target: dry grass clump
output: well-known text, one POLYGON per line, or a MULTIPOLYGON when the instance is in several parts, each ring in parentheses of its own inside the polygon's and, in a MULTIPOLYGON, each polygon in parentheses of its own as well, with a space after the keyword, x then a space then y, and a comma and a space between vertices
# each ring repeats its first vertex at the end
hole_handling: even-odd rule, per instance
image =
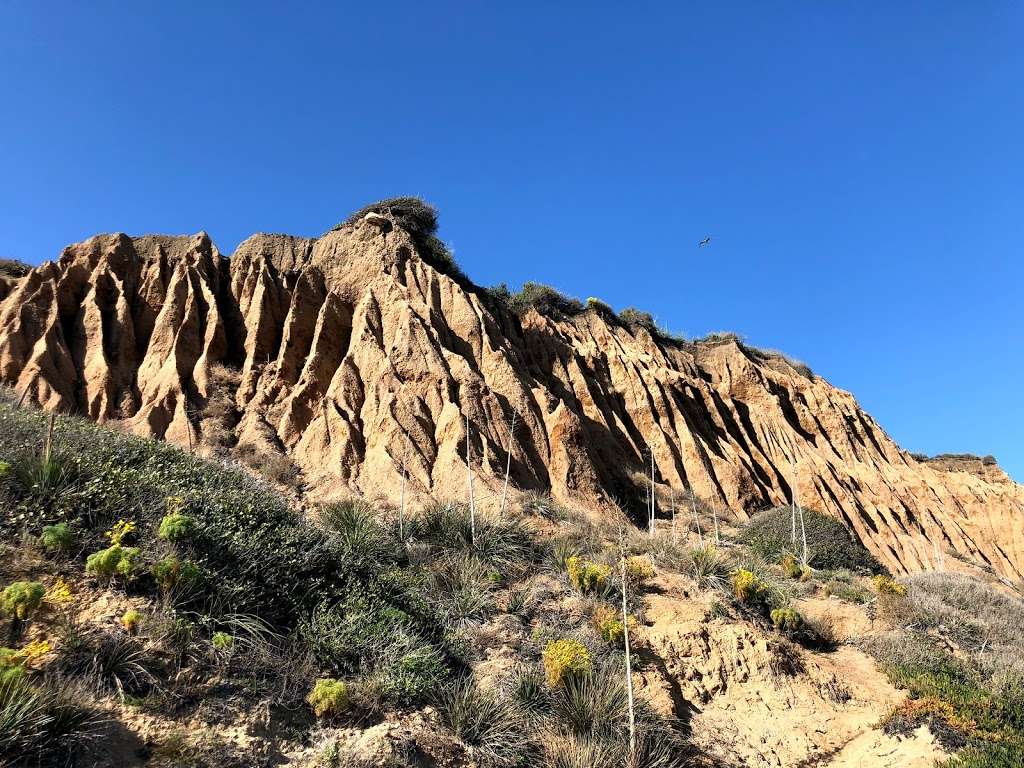
POLYGON ((202 442, 219 454, 226 454, 235 444, 237 439, 234 432, 240 417, 234 398, 240 383, 240 371, 221 364, 212 364, 209 370, 209 390, 205 406, 202 411, 199 426, 202 442))
POLYGON ((1022 627, 1024 629, 1024 602, 966 575, 951 573, 928 572, 912 575, 906 579, 906 600, 902 607, 907 612, 905 621, 932 630, 939 629, 959 646, 971 652, 987 649, 1012 648, 1019 647, 1022 627))
POLYGON ((301 477, 301 472, 291 459, 282 453, 268 450, 251 443, 238 444, 234 451, 235 456, 245 464, 272 482, 281 485, 292 487, 299 485, 301 477))

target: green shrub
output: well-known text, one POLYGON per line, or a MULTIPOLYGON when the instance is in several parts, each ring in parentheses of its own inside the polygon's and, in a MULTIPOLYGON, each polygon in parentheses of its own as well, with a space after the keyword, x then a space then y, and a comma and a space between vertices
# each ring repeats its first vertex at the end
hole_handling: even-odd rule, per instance
POLYGON ((330 678, 322 678, 317 680, 307 699, 316 716, 320 718, 337 716, 343 713, 348 709, 350 702, 348 687, 345 682, 330 678))
POLYGON ((353 568, 362 571, 369 569, 378 569, 381 563, 394 563, 400 548, 397 543, 379 523, 370 505, 361 499, 352 499, 331 503, 321 508, 319 515, 322 524, 335 536, 340 548, 340 553, 353 568))
POLYGON ((74 535, 68 523, 64 522, 44 526, 40 538, 40 543, 44 550, 49 553, 63 553, 69 551, 73 545, 74 541, 74 535))
POLYGON ((133 547, 122 547, 119 543, 89 555, 86 561, 86 573, 100 579, 108 581, 116 575, 130 582, 137 574, 139 567, 140 549, 133 547))
MULTIPOLYGON (((818 570, 848 569, 861 572, 884 572, 883 566, 858 542, 853 539, 842 523, 831 517, 805 508, 803 512, 809 553, 809 560, 818 570)), ((761 513, 753 518, 741 533, 740 541, 748 545, 753 552, 771 562, 777 562, 792 550, 791 531, 791 507, 783 506, 761 513)), ((797 529, 798 541, 800 536, 799 520, 797 529)))
POLYGON ((731 574, 731 581, 734 596, 742 603, 749 605, 765 605, 769 597, 769 587, 766 582, 751 571, 743 568, 737 568, 731 574))
POLYGON ((579 314, 585 310, 584 306, 579 300, 565 296, 552 287, 527 280, 522 286, 519 292, 510 296, 508 303, 509 309, 514 313, 521 316, 526 314, 532 308, 540 314, 556 318, 563 317, 571 317, 579 314))
POLYGON ((770 617, 774 626, 781 631, 790 632, 794 632, 800 629, 803 624, 803 619, 799 612, 791 608, 781 608, 770 611, 770 617))
MULTIPOLYGON (((71 496, 69 492, 76 489, 80 478, 79 460, 67 450, 40 451, 37 447, 23 446, 20 451, 8 453, 11 470, 7 490, 12 497, 5 512, 11 525, 19 525, 59 520, 66 517, 71 496)), ((45 438, 40 434, 39 444, 45 438)))
POLYGON ((802 569, 801 565, 795 556, 791 553, 786 553, 781 560, 781 566, 784 574, 787 578, 796 579, 801 577, 802 573, 802 569))
POLYGON ((891 596, 902 597, 907 594, 907 587, 892 578, 882 574, 878 574, 872 578, 872 583, 879 595, 887 595, 891 596))
POLYGON ((540 517, 552 521, 562 521, 571 518, 571 511, 556 501, 548 494, 531 491, 523 494, 520 499, 520 509, 523 515, 540 517))
POLYGON ((634 589, 639 589, 648 581, 654 577, 655 571, 652 563, 650 557, 642 556, 633 556, 626 558, 625 564, 626 582, 634 589))
POLYGON ((0 685, 12 680, 20 680, 24 678, 25 672, 25 656, 15 649, 3 647, 0 647, 0 685))
POLYGON ((367 205, 353 213, 334 229, 359 224, 368 213, 387 215, 393 218, 398 225, 412 234, 433 235, 438 229, 438 215, 435 207, 418 197, 406 196, 387 198, 367 205))
POLYGON ((135 634, 142 619, 142 615, 138 610, 130 609, 123 613, 120 619, 121 626, 130 634, 135 634))
MULTIPOLYGON (((592 617, 592 624, 602 638, 609 644, 616 647, 623 645, 626 625, 623 623, 621 614, 617 609, 605 604, 601 604, 596 608, 592 617)), ((631 632, 636 629, 636 621, 633 616, 628 616, 628 625, 631 632)))
POLYGON ((0 258, 0 275, 11 278, 21 278, 28 274, 32 269, 31 265, 16 259, 0 258))
POLYGON ((28 621, 41 605, 46 590, 41 583, 34 581, 20 581, 13 583, 6 587, 0 597, 0 608, 10 616, 20 621, 28 621))
POLYGON ((233 648, 235 639, 232 635, 222 631, 216 631, 211 638, 211 643, 214 648, 219 651, 228 651, 233 648))
POLYGON ((195 585, 201 577, 201 571, 195 564, 187 560, 182 560, 175 555, 169 555, 159 561, 152 566, 152 573, 161 590, 166 593, 177 587, 182 587, 186 588, 195 585))
POLYGON ((532 720, 539 718, 550 708, 550 694, 545 685, 545 677, 536 668, 523 666, 517 669, 511 678, 510 689, 510 694, 513 700, 526 718, 532 720))
POLYGON ((563 638, 549 642, 543 652, 542 656, 546 680, 550 687, 556 688, 572 678, 577 676, 589 674, 592 668, 591 655, 583 644, 573 639, 563 638))
POLYGON ((196 524, 193 518, 181 512, 173 512, 164 516, 161 520, 158 531, 158 538, 174 543, 179 543, 190 539, 196 533, 196 524))
POLYGON ((867 589, 858 585, 836 580, 830 580, 825 583, 824 588, 824 592, 826 596, 835 596, 844 601, 857 604, 863 604, 869 602, 872 598, 872 593, 867 589))
POLYGON ((95 690, 103 694, 112 694, 123 700, 127 696, 141 696, 148 692, 154 681, 153 668, 157 665, 153 655, 138 639, 122 632, 96 631, 81 632, 72 644, 62 643, 60 653, 53 664, 55 670, 61 677, 74 678, 85 678, 95 690))
POLYGON ((650 313, 639 310, 635 308, 629 307, 622 310, 618 315, 619 320, 625 325, 631 328, 643 328, 649 331, 652 335, 658 333, 658 329, 653 317, 650 313))
POLYGON ((607 565, 594 563, 577 555, 573 555, 566 560, 566 569, 570 581, 582 594, 604 594, 609 587, 609 581, 611 574, 611 568, 607 565))
MULTIPOLYGON (((218 599, 240 613, 259 614, 278 627, 293 627, 321 601, 344 593, 351 583, 377 578, 375 573, 354 572, 334 543, 290 508, 285 498, 246 472, 192 456, 171 445, 117 433, 79 418, 57 417, 55 439, 73 460, 77 481, 61 493, 57 509, 40 504, 39 497, 14 481, 0 484, 0 525, 19 525, 19 510, 43 519, 56 515, 86 532, 128 510, 160 510, 140 520, 144 529, 158 528, 169 495, 189 499, 189 514, 202 522, 202 534, 189 543, 194 557, 215 569, 208 582, 218 599)), ((47 415, 35 410, 23 410, 0 402, 0 460, 36 455, 47 437, 47 415)))
POLYGON ((440 628, 425 606, 409 605, 410 611, 417 607, 425 613, 408 612, 371 591, 353 590, 337 603, 319 605, 300 628, 301 634, 319 663, 339 675, 359 674, 373 679, 378 686, 383 698, 398 703, 420 702, 450 676, 445 657, 425 632, 440 628))

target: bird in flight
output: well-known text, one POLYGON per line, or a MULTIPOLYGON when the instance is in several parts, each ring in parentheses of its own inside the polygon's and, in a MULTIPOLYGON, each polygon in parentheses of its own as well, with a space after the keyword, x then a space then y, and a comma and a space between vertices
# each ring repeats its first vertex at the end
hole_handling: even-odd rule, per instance
POLYGON ((702 247, 707 245, 711 243, 711 238, 709 235, 699 242, 698 247, 702 247))

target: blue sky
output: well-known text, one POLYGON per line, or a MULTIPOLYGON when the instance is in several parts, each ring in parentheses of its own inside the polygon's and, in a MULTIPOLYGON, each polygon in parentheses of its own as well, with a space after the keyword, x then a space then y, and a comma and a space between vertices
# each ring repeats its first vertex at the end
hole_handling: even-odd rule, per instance
POLYGON ((993 453, 1016 478, 1024 481, 1024 336, 1021 244, 1024 239, 1024 6, 1018 3, 513 3, 293 4, 286 13, 261 3, 17 3, 0 2, 0 254, 37 263, 56 256, 62 246, 101 231, 186 233, 206 229, 225 253, 256 230, 317 235, 366 202, 394 194, 420 194, 440 207, 443 236, 477 283, 545 281, 570 294, 647 309, 672 330, 692 335, 727 329, 805 360, 836 385, 850 390, 900 444, 914 451, 993 453), (711 248, 695 248, 705 234, 713 237, 711 248))

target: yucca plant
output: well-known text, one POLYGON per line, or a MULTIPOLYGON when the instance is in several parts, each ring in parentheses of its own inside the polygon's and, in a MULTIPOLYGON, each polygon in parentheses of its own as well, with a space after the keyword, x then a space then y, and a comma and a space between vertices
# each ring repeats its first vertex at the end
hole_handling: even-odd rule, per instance
POLYGON ((492 764, 512 766, 520 763, 526 750, 527 741, 523 737, 524 723, 519 710, 513 702, 491 691, 482 690, 470 676, 457 679, 442 689, 436 700, 437 709, 441 719, 459 739, 487 757, 492 764))

